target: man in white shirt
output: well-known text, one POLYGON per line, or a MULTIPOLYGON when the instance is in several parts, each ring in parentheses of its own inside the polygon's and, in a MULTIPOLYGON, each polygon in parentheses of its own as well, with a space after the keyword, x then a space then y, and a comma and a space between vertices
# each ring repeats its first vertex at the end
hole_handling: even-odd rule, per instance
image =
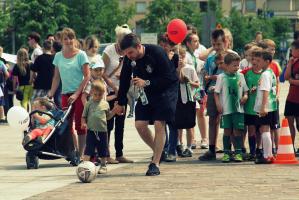
POLYGON ((35 60, 38 56, 43 54, 42 48, 41 48, 39 44, 40 40, 40 36, 37 32, 33 32, 29 34, 28 38, 28 42, 29 46, 33 49, 33 51, 30 58, 32 59, 30 60, 34 63, 35 60))

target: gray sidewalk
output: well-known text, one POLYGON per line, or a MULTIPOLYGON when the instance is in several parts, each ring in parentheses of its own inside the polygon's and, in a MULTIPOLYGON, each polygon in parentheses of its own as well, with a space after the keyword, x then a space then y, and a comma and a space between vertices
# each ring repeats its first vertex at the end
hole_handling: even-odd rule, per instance
MULTIPOLYGON (((75 167, 72 167, 63 159, 51 161, 40 160, 40 169, 36 170, 27 170, 25 163, 25 152, 22 148, 21 143, 21 133, 15 133, 7 126, 0 126, 0 133, 4 136, 0 141, 0 188, 0 199, 22 199, 26 198, 33 199, 251 199, 255 198, 264 199, 299 199, 299 170, 298 165, 256 165, 251 162, 223 164, 219 161, 213 162, 200 162, 196 158, 205 151, 197 149, 193 158, 185 159, 181 159, 175 163, 162 163, 161 168, 162 175, 155 177, 148 177, 144 176, 151 154, 149 148, 143 143, 135 130, 133 120, 131 119, 126 121, 125 136, 125 152, 127 157, 139 162, 128 165, 108 165, 109 174, 103 176, 99 175, 93 183, 87 184, 80 184, 75 174, 75 167)), ((282 88, 280 104, 280 111, 283 112, 284 108, 284 101, 289 88, 286 83, 282 88)), ((220 135, 219 140, 219 146, 222 146, 222 139, 220 135)), ((196 137, 199 141, 199 134, 196 127, 196 137)), ((218 155, 219 158, 223 155, 218 155)))

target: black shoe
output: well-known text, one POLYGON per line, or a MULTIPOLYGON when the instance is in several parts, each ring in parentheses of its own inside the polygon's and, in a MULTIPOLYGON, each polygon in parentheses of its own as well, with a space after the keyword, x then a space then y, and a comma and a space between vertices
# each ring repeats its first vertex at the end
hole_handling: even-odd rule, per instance
POLYGON ((171 154, 170 155, 169 153, 165 159, 166 162, 176 162, 176 156, 171 154))
POLYGON ((196 149, 196 144, 192 144, 191 147, 191 149, 196 149))
POLYGON ((181 157, 182 157, 182 154, 184 150, 183 147, 183 145, 177 145, 176 149, 177 151, 177 155, 181 157))
POLYGON ((164 162, 167 156, 167 152, 163 150, 161 155, 160 162, 160 164, 163 160, 164 162))
POLYGON ((209 161, 216 160, 216 154, 211 152, 212 151, 207 151, 207 152, 203 154, 203 155, 198 158, 199 160, 204 161, 209 161))
POLYGON ((255 164, 263 164, 263 155, 259 153, 257 153, 256 156, 254 163, 255 161, 255 164))
POLYGON ((190 149, 184 149, 186 150, 182 153, 182 157, 192 157, 192 153, 190 149))
POLYGON ((148 166, 148 169, 146 173, 146 176, 155 176, 160 175, 160 171, 158 167, 157 168, 156 164, 152 163, 148 166))

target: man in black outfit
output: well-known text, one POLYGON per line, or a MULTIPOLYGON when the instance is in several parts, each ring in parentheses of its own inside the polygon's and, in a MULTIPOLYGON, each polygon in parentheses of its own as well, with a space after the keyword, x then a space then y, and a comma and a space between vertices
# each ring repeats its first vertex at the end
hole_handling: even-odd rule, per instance
POLYGON ((121 49, 125 52, 125 56, 120 78, 120 85, 118 95, 118 102, 113 109, 118 114, 123 116, 127 99, 126 95, 130 86, 130 82, 132 78, 136 89, 139 93, 139 97, 135 109, 135 126, 139 134, 144 141, 153 151, 153 158, 146 173, 147 176, 154 176, 160 174, 159 163, 165 140, 165 125, 167 121, 174 120, 178 91, 178 80, 176 72, 164 50, 160 47, 156 45, 142 45, 135 34, 127 34, 120 44, 121 49), (155 132, 155 136, 153 137, 148 126, 150 122, 154 122, 155 132))

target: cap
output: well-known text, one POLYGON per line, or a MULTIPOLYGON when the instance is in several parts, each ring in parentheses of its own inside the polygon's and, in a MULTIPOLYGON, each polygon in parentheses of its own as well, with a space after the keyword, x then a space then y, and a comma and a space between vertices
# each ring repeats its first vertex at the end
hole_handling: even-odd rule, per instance
POLYGON ((90 63, 90 68, 92 69, 101 68, 105 68, 105 66, 102 60, 101 62, 99 61, 97 62, 93 63, 95 62, 90 63))

